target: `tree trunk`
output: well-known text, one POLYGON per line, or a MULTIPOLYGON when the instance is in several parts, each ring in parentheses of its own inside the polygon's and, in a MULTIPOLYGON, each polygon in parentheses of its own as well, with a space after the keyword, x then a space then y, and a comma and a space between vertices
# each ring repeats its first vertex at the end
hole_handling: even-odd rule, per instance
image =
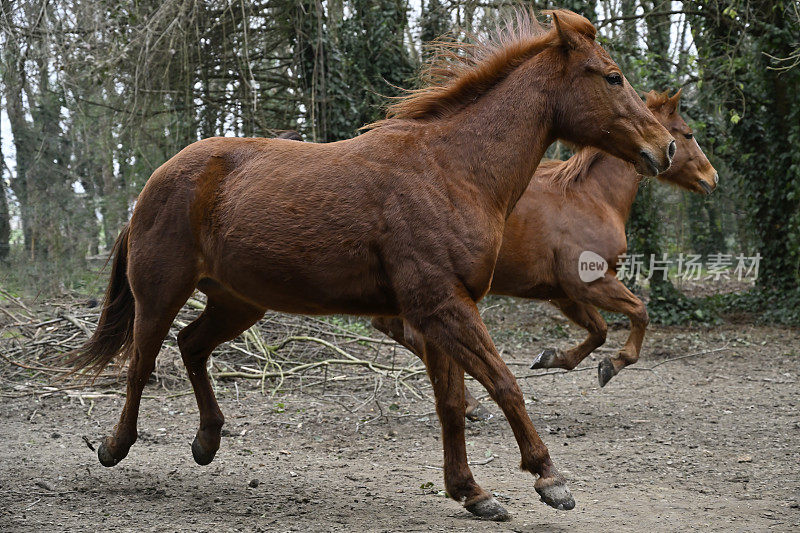
MULTIPOLYGON (((5 169, 5 164, 0 169, 0 262, 5 262, 8 257, 10 249, 10 235, 11 231, 10 216, 6 192, 6 184, 3 176, 5 169)), ((0 162, 4 162, 2 147, 3 147, 2 133, 0 130, 0 162)), ((2 95, 0 95, 0 109, 2 109, 2 95)))

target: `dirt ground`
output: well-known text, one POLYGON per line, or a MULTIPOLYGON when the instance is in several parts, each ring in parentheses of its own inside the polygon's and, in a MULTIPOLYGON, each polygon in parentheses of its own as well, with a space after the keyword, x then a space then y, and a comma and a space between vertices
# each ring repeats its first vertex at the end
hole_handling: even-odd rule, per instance
MULTIPOLYGON (((484 315, 503 356, 520 379, 530 415, 575 495, 576 510, 556 511, 539 502, 531 476, 517 469, 519 454, 510 429, 496 405, 484 400, 494 419, 468 423, 467 443, 475 479, 498 498, 515 517, 505 524, 477 521, 443 493, 440 434, 426 377, 419 375, 406 387, 359 367, 348 372, 350 378, 265 397, 255 382, 219 381, 216 389, 227 420, 221 449, 213 463, 205 468, 194 464, 189 447, 199 418, 187 382, 169 392, 155 384, 148 387, 140 415, 140 438, 121 465, 103 469, 83 438, 95 444, 113 428, 125 398, 111 390, 84 397, 71 393, 4 395, 0 409, 0 531, 532 531, 800 531, 800 335, 797 330, 732 324, 711 328, 650 328, 639 370, 627 369, 602 390, 597 386, 596 361, 584 361, 585 371, 543 376, 526 368, 534 355, 547 346, 566 347, 583 336, 543 305, 491 298, 484 306, 484 315)), ((628 329, 613 324, 601 356, 622 345, 628 329)), ((397 364, 415 364, 411 354, 397 350, 397 364)), ((478 397, 486 394, 474 381, 468 384, 478 397)), ((390 358, 391 347, 381 357, 390 358)))

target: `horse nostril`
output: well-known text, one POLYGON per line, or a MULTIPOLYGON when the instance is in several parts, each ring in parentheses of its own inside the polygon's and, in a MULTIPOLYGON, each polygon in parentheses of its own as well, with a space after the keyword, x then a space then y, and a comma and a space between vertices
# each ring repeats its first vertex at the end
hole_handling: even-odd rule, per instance
POLYGON ((676 144, 674 140, 672 140, 669 145, 668 148, 668 157, 670 161, 672 160, 675 154, 676 150, 676 144))
POLYGON ((719 181, 719 177, 717 172, 715 172, 713 179, 714 180, 714 184, 717 185, 719 181))

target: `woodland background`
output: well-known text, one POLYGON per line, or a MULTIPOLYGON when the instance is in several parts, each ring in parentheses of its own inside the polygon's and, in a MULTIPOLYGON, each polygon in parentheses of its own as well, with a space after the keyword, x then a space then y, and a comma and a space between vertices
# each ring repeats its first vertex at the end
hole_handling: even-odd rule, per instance
MULTIPOLYGON (((426 53, 422 44, 450 31, 464 38, 493 26, 513 2, 466 0, 145 0, 125 2, 102 0, 0 0, 0 245, 0 286, 10 293, 44 297, 57 294, 100 294, 107 280, 96 272, 128 217, 136 197, 153 170, 188 143, 213 135, 270 136, 283 129, 298 129, 308 141, 332 141, 357 135, 359 127, 380 117, 385 98, 417 83, 416 72, 426 53)), ((729 293, 688 297, 670 281, 646 286, 652 318, 667 323, 715 321, 722 310, 745 310, 757 319, 800 324, 800 4, 796 1, 717 1, 603 0, 592 3, 563 0, 557 3, 527 2, 537 9, 564 7, 580 12, 597 25, 600 40, 637 89, 684 90, 682 111, 721 177, 719 189, 707 198, 644 181, 629 223, 629 248, 636 253, 761 253, 758 283, 729 293)), ((567 158, 568 151, 554 147, 549 155, 567 158)))

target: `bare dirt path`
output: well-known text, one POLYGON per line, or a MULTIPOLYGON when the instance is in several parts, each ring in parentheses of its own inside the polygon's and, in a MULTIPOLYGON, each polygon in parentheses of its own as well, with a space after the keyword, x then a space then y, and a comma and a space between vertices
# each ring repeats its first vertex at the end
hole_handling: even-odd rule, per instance
MULTIPOLYGON (((545 531, 799 531, 800 522, 800 333, 790 329, 728 325, 712 329, 652 328, 638 367, 644 369, 677 356, 719 350, 662 364, 653 371, 626 370, 602 390, 597 386, 595 369, 567 374, 520 379, 531 416, 575 494, 577 508, 568 512, 556 511, 539 502, 530 476, 517 470, 518 454, 509 426, 494 404, 486 403, 495 419, 468 424, 468 448, 475 475, 513 513, 514 521, 502 524, 479 522, 442 494, 440 432, 426 378, 411 381, 422 397, 375 377, 328 384, 326 388, 264 397, 253 383, 218 382, 221 406, 227 417, 222 448, 210 467, 195 466, 189 448, 198 420, 193 397, 181 389, 168 392, 149 386, 142 410, 139 440, 119 467, 104 469, 81 437, 97 443, 116 421, 124 399, 117 395, 80 399, 62 394, 38 397, 1 398, 0 418, 0 531, 545 531)), ((581 335, 538 306, 500 300, 484 312, 498 343, 518 377, 538 374, 524 366, 541 347, 566 346, 581 335)), ((628 331, 612 330, 606 347, 620 347, 628 331)), ((468 385, 480 396, 484 391, 473 381, 468 385)), ((397 353, 407 363, 412 356, 397 353)))

